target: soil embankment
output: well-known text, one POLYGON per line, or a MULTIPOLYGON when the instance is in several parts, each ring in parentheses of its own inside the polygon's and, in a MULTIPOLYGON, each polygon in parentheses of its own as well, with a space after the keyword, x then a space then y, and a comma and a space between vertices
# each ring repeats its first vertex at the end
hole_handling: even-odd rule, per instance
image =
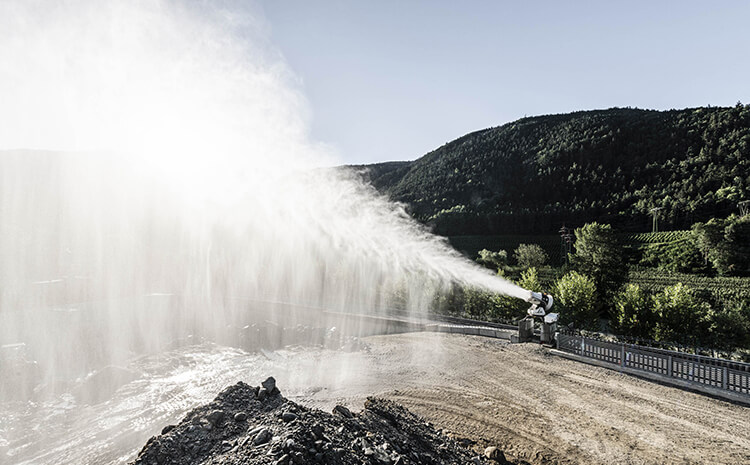
POLYGON ((485 464, 489 462, 453 440, 439 433, 428 423, 391 401, 369 397, 362 412, 353 413, 343 406, 336 406, 331 414, 315 409, 308 409, 284 398, 276 386, 274 378, 268 378, 257 388, 241 382, 226 389, 211 403, 194 409, 178 424, 165 427, 162 434, 151 438, 138 456, 133 465, 165 464, 170 465, 247 464, 300 465, 318 463, 337 465, 358 465, 365 464, 382 465, 485 464))

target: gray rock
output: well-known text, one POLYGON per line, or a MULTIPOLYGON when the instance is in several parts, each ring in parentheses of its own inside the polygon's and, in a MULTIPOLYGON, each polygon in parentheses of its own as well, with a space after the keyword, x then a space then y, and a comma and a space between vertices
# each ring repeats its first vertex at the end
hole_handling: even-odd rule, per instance
POLYGON ((296 443, 293 439, 289 438, 290 439, 286 439, 283 445, 283 449, 288 452, 293 450, 295 448, 296 444, 296 443))
POLYGON ((338 415, 342 416, 346 418, 353 418, 353 415, 349 409, 341 405, 336 405, 333 409, 332 413, 338 415))
POLYGON ((291 412, 284 412, 281 417, 284 422, 290 422, 295 420, 299 417, 297 415, 291 412))
POLYGON ((225 412, 221 410, 214 410, 207 415, 207 420, 213 425, 218 425, 225 417, 225 412))
POLYGON ((368 441, 364 438, 359 438, 355 439, 353 446, 356 449, 364 450, 372 448, 368 441))
POLYGON ((253 439, 253 445, 258 446, 256 445, 261 445, 266 443, 272 438, 272 434, 270 430, 264 428, 255 435, 253 439))
POLYGON ((167 425, 162 429, 161 434, 164 435, 168 433, 174 429, 175 427, 175 425, 167 425))
POLYGON ((484 452, 485 457, 496 462, 503 463, 507 462, 503 452, 496 447, 492 446, 486 448, 484 452))
POLYGON ((266 389, 269 393, 273 391, 276 387, 276 382, 275 378, 269 376, 266 380, 261 383, 262 387, 266 389))
POLYGON ((257 396, 258 400, 263 401, 265 400, 268 395, 268 390, 264 388, 260 388, 257 394, 257 396))
POLYGON ((313 434, 316 438, 321 439, 324 437, 324 430, 323 426, 319 423, 317 423, 313 425, 311 429, 313 434))
POLYGON ((237 422, 242 422, 246 420, 247 418, 247 414, 244 412, 238 412, 238 413, 234 415, 234 420, 237 422))

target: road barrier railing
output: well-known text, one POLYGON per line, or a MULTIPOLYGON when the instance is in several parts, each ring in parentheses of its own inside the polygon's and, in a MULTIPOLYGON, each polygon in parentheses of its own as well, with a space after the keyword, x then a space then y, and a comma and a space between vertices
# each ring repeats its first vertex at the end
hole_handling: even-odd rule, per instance
POLYGON ((740 362, 630 344, 597 340, 580 335, 561 332, 557 334, 557 350, 618 366, 625 369, 651 373, 686 382, 750 396, 750 364, 740 362))

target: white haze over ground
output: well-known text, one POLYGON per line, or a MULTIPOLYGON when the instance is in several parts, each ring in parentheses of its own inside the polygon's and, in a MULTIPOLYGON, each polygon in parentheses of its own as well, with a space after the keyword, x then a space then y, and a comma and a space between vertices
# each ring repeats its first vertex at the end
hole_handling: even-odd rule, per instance
MULTIPOLYGON (((408 217, 403 208, 378 195, 355 174, 323 168, 337 163, 326 148, 308 139, 309 110, 297 80, 268 40, 268 27, 252 6, 224 2, 145 0, 81 1, 0 1, 0 150, 0 228, 0 343, 6 355, 20 347, 35 363, 40 380, 48 385, 144 354, 158 352, 171 342, 194 333, 219 341, 227 330, 243 324, 254 302, 285 302, 339 311, 378 314, 394 305, 394 297, 413 314, 425 314, 437 292, 459 282, 525 299, 529 293, 468 261, 408 217)), ((11 443, 6 436, 20 425, 0 423, 0 452, 11 443)))

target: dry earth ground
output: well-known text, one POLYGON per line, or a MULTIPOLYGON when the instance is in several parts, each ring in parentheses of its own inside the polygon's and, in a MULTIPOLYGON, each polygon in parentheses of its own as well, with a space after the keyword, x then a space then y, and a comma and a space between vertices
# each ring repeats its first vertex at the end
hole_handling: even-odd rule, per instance
POLYGON ((395 400, 455 436, 477 440, 476 449, 495 444, 507 452, 508 458, 522 463, 541 464, 750 464, 750 408, 738 405, 550 355, 542 347, 532 344, 510 344, 489 338, 433 333, 412 333, 364 338, 370 350, 354 356, 344 365, 328 365, 326 359, 318 359, 319 369, 338 376, 338 382, 319 387, 309 384, 307 392, 300 392, 302 378, 295 377, 296 393, 290 396, 303 403, 328 409, 337 401, 359 410, 365 396, 375 394, 395 400))

